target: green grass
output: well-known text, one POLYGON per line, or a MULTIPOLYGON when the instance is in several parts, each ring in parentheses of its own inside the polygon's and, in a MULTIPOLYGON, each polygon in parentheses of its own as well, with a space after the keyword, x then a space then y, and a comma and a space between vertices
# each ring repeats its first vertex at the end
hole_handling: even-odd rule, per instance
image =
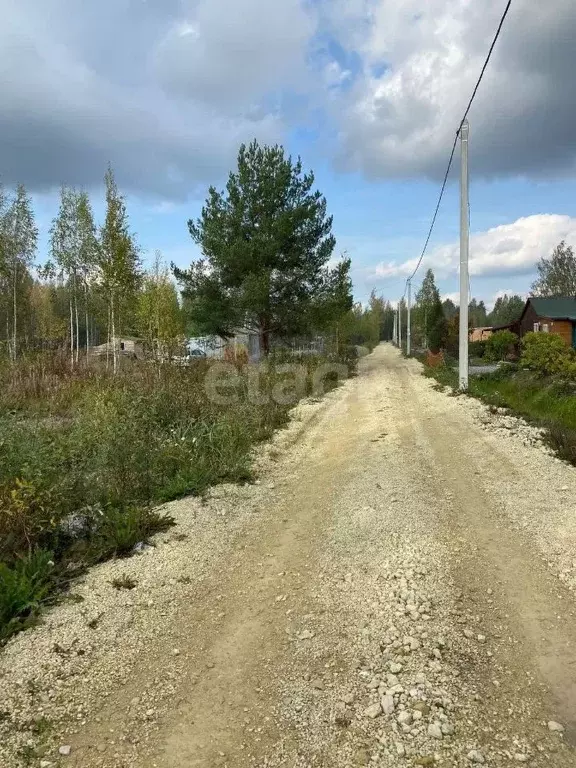
MULTIPOLYGON (((543 377, 526 370, 518 370, 512 366, 492 374, 470 377, 468 394, 490 405, 506 408, 537 426, 546 429, 546 440, 558 456, 576 465, 576 382, 554 377, 543 377)), ((425 375, 433 377, 441 384, 456 388, 458 384, 457 372, 446 367, 424 369, 425 375)))
MULTIPOLYGON (((172 525, 174 520, 154 509, 158 504, 189 494, 203 495, 210 486, 224 481, 243 482, 252 479, 251 461, 253 447, 287 422, 289 411, 296 401, 281 403, 270 397, 264 404, 252 397, 247 369, 237 370, 236 398, 216 403, 204 384, 211 365, 201 362, 189 368, 143 363, 127 365, 116 378, 106 369, 71 371, 58 360, 42 358, 0 368, 0 643, 32 621, 43 602, 85 568, 106 558, 130 556, 135 545, 172 525)), ((287 375, 273 362, 259 373, 261 392, 270 394, 285 384, 287 375)), ((313 395, 313 373, 327 359, 311 357, 298 361, 305 371, 303 395, 313 395)), ((336 385, 336 380, 328 378, 327 389, 336 385)))

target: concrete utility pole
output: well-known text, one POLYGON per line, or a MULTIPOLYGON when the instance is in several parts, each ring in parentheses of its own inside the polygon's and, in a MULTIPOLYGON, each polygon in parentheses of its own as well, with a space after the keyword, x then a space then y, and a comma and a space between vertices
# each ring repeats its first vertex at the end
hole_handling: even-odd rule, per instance
POLYGON ((398 313, 394 312, 394 316, 393 321, 394 319, 393 326, 393 343, 397 345, 397 314, 398 313))
POLYGON ((398 345, 400 350, 402 350, 402 323, 401 306, 401 299, 398 304, 398 345))
POLYGON ((461 390, 468 390, 468 303, 469 281, 468 265, 469 259, 469 190, 468 149, 469 127, 468 121, 464 120, 460 129, 461 151, 460 215, 460 300, 459 333, 459 386, 461 390))
POLYGON ((407 283, 407 356, 410 356, 411 352, 411 280, 409 279, 407 283))

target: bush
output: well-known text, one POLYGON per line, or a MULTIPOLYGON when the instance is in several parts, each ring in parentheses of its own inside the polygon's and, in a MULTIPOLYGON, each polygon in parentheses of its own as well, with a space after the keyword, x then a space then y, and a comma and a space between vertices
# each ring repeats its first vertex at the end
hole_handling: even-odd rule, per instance
POLYGON ((576 364, 573 350, 567 346, 561 337, 555 334, 536 332, 530 332, 522 339, 522 346, 521 365, 535 371, 541 375, 548 376, 557 374, 566 375, 572 377, 576 372, 576 364))
POLYGON ((49 594, 51 588, 53 566, 52 553, 39 550, 17 560, 11 567, 0 561, 0 644, 4 643, 9 636, 31 624, 34 620, 40 606, 49 594))
POLYGON ((476 358, 483 358, 485 354, 486 350, 486 341, 474 341, 469 343, 469 357, 476 358))
POLYGON ((494 333, 489 337, 485 343, 485 356, 487 360, 494 361, 499 361, 503 360, 513 351, 515 346, 518 342, 518 336, 509 330, 502 330, 494 333))

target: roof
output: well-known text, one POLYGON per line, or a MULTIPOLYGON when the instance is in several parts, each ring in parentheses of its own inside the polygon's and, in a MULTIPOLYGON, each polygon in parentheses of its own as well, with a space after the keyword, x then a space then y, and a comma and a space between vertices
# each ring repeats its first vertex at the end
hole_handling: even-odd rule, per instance
POLYGON ((542 317, 559 320, 563 319, 576 321, 576 297, 529 297, 525 308, 522 314, 526 311, 526 307, 531 303, 537 315, 542 317))

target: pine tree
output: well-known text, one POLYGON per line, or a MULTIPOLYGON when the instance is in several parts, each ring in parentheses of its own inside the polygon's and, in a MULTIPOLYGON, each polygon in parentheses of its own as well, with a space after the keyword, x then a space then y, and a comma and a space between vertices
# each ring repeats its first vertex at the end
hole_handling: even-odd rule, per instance
MULTIPOLYGON (((259 333, 262 352, 268 353, 271 335, 289 335, 311 332, 312 316, 318 321, 317 309, 331 284, 331 272, 328 263, 336 244, 332 232, 332 217, 328 216, 326 200, 319 191, 313 191, 314 174, 303 172, 301 161, 286 157, 282 147, 261 147, 254 141, 248 148, 244 144, 239 151, 237 172, 230 174, 225 193, 211 188, 200 219, 188 222, 191 237, 202 248, 203 258, 186 271, 174 269, 191 309, 192 321, 206 333, 230 336, 237 327, 248 326, 259 333)), ((340 274, 336 290, 341 299, 345 275, 340 274)), ((351 297, 347 295, 344 310, 349 309, 351 297)), ((347 274, 348 260, 342 267, 347 274)))

